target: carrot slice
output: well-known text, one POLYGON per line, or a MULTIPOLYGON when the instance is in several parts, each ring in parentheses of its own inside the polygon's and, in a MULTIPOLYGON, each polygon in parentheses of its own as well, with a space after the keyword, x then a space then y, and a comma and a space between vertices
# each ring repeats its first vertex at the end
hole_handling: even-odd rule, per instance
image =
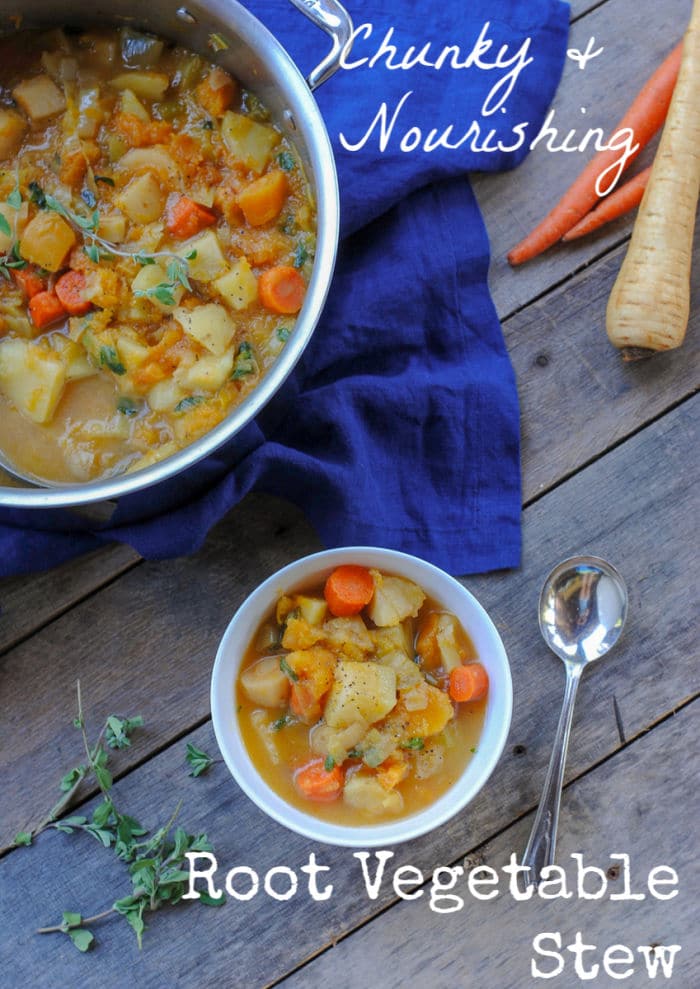
POLYGON ((169 232, 179 239, 187 239, 195 235, 205 228, 212 225, 216 222, 216 213, 186 196, 182 196, 167 210, 166 227, 169 232))
POLYGON ((326 769, 324 759, 314 759, 294 773, 294 782, 297 789, 307 799, 319 802, 329 802, 338 798, 342 793, 344 782, 344 774, 340 766, 335 766, 331 769, 326 769))
POLYGON ((58 279, 55 285, 55 292, 65 310, 72 316, 85 315, 92 307, 92 303, 84 297, 84 293, 86 285, 86 278, 83 272, 72 270, 67 272, 58 279))
POLYGON ((337 567, 328 578, 324 587, 324 596, 331 612, 338 617, 345 617, 359 613, 372 599, 374 592, 374 581, 368 569, 364 567, 350 564, 337 567))
MULTIPOLYGON (((549 213, 506 257, 513 267, 535 257, 560 240, 599 200, 598 183, 601 176, 614 166, 619 159, 619 150, 603 150, 597 153, 549 213)), ((629 166, 642 149, 660 128, 666 117, 680 68, 683 43, 679 43, 644 85, 613 133, 628 129, 632 131, 638 149, 626 159, 625 168, 629 166)))
POLYGON ((28 298, 29 300, 35 295, 47 289, 47 280, 39 275, 36 266, 27 264, 24 268, 18 269, 11 269, 12 277, 28 298))
POLYGON ((488 692, 489 682, 488 675, 484 667, 477 661, 454 668, 450 673, 449 692, 451 699, 457 702, 463 702, 480 700, 484 698, 488 692))
POLYGON ((569 231, 561 238, 566 242, 580 238, 598 229, 607 223, 624 215, 639 205, 643 197, 651 171, 651 165, 604 198, 597 207, 588 213, 569 231))
POLYGON ((42 291, 35 294, 29 301, 29 310, 31 319, 34 325, 37 329, 41 329, 66 316, 66 311, 60 300, 54 292, 48 291, 42 291))
POLYGON ((290 266, 276 266, 267 270, 260 275, 258 282, 259 297, 263 305, 271 311, 280 314, 295 314, 300 310, 303 303, 306 291, 306 283, 298 270, 290 266))

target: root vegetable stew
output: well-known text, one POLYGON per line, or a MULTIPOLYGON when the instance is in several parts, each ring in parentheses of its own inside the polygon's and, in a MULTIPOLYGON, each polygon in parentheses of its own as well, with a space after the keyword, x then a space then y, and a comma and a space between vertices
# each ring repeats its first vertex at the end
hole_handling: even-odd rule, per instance
POLYGON ((387 821, 425 809, 458 779, 479 743, 488 693, 488 678, 466 629, 413 581, 362 566, 338 566, 324 584, 280 597, 273 612, 262 623, 244 658, 236 687, 236 708, 244 743, 256 769, 273 790, 294 806, 334 823, 351 826, 387 821))
POLYGON ((85 481, 138 469, 174 453, 214 427, 253 390, 284 347, 304 299, 314 255, 316 217, 311 194, 297 151, 274 125, 262 103, 219 66, 157 38, 127 29, 73 34, 62 31, 18 33, 0 43, 0 447, 21 469, 52 481, 85 481))

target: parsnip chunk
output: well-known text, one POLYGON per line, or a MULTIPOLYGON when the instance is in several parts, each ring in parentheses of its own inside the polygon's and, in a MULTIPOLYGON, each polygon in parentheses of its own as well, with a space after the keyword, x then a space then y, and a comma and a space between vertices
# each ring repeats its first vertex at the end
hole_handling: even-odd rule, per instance
POLYGON ((50 77, 43 74, 19 83, 12 91, 14 100, 33 122, 39 122, 51 117, 65 110, 66 104, 63 94, 50 77))
POLYGON ((337 662, 334 680, 326 705, 324 714, 326 723, 335 728, 342 728, 359 721, 373 723, 385 717, 396 704, 396 675, 393 669, 372 662, 342 661, 337 662))

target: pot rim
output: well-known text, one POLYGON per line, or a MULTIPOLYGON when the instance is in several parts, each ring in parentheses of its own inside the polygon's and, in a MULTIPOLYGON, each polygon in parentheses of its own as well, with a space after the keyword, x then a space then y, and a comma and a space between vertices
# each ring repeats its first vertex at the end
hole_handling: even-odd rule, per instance
MULTIPOLYGON (((338 249, 339 229, 339 193, 336 167, 329 135, 317 104, 305 79, 279 40, 249 11, 235 0, 208 0, 204 12, 227 23, 231 32, 265 62, 277 85, 282 85, 287 108, 284 112, 288 133, 302 140, 310 168, 317 215, 317 247, 311 276, 304 303, 293 330, 280 355, 257 387, 221 423, 177 453, 141 470, 86 482, 52 482, 50 486, 25 487, 0 484, 0 507, 43 509, 73 507, 114 500, 158 484, 192 467, 244 429, 279 390, 297 363, 312 336, 328 295, 338 249)), ((109 22, 118 25, 122 19, 115 15, 109 22)), ((189 10, 200 10, 200 3, 192 3, 189 10)))

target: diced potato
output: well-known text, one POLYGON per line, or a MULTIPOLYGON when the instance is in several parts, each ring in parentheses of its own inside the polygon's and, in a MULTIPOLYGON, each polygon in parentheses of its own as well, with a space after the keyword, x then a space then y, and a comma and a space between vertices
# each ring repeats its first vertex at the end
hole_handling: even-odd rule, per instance
POLYGON ((444 746, 434 741, 426 744, 423 749, 416 752, 414 756, 414 774, 417 779, 427 779, 439 772, 443 768, 445 757, 445 751, 444 746))
POLYGON ((9 235, 0 231, 0 253, 5 254, 10 250, 14 241, 19 239, 27 225, 29 208, 27 203, 23 202, 18 210, 5 202, 0 202, 0 214, 6 219, 11 231, 9 235))
POLYGON ((170 83, 169 77, 164 73, 147 70, 143 71, 134 71, 122 73, 109 80, 111 86, 119 90, 130 90, 138 97, 150 100, 161 100, 169 87, 170 83))
POLYGON ((425 599, 425 594, 417 584, 405 578, 389 576, 383 576, 378 570, 372 569, 371 571, 375 586, 374 596, 368 607, 368 615, 375 624, 380 627, 395 626, 408 617, 416 617, 425 599))
POLYGON ((149 405, 155 412, 164 411, 172 411, 178 403, 186 394, 176 381, 171 378, 166 378, 153 385, 149 391, 147 396, 149 405))
POLYGON ((174 303, 169 304, 160 300, 151 294, 147 297, 151 303, 163 312, 172 312, 181 300, 185 290, 183 285, 179 283, 172 285, 165 269, 159 262, 151 265, 144 265, 131 282, 131 288, 134 293, 147 292, 159 285, 167 284, 174 303))
POLYGON ((127 88, 122 91, 120 103, 120 108, 122 112, 131 114, 135 116, 140 120, 148 124, 151 120, 151 117, 147 110, 135 94, 132 89, 127 88))
POLYGON ((372 816, 387 815, 397 815, 403 808, 403 799, 401 793, 395 789, 385 789, 376 776, 364 773, 360 771, 349 777, 346 782, 343 793, 344 802, 357 810, 363 811, 372 816))
POLYGON ((379 730, 375 728, 371 728, 362 739, 360 746, 363 760, 368 767, 375 768, 383 763, 395 750, 400 740, 396 733, 388 730, 379 730))
POLYGON ((229 347, 234 337, 236 328, 234 323, 223 306, 216 303, 208 303, 192 309, 181 307, 176 308, 173 312, 174 317, 181 325, 187 334, 203 346, 211 353, 217 356, 222 356, 229 347))
POLYGON ((77 78, 78 70, 78 64, 76 59, 67 55, 60 51, 43 51, 41 57, 41 64, 44 69, 59 85, 63 82, 73 81, 77 78))
POLYGON ((95 138, 106 115, 106 109, 101 99, 100 89, 96 87, 91 87, 80 91, 78 124, 76 134, 80 139, 91 139, 95 138))
POLYGON ((324 756, 331 756, 338 765, 347 758, 349 752, 355 748, 367 732, 368 726, 365 722, 359 721, 340 729, 334 728, 322 722, 313 727, 310 734, 310 742, 312 750, 317 754, 324 756))
POLYGON ((237 312, 245 309, 257 300, 258 294, 257 279, 246 258, 243 257, 230 266, 230 270, 213 282, 213 286, 223 299, 225 303, 237 312))
POLYGON ((14 100, 33 122, 43 121, 65 110, 66 106, 64 95, 48 75, 41 74, 18 84, 12 91, 14 100))
POLYGON ((386 653, 376 660, 381 664, 390 667, 395 671, 397 678, 397 687, 401 690, 405 689, 423 681, 423 677, 418 665, 406 656, 405 652, 396 649, 395 651, 386 653))
POLYGON ((161 147, 150 147, 146 148, 134 148, 119 156, 118 168, 137 175, 147 172, 154 174, 163 182, 178 180, 180 175, 179 170, 172 156, 161 147))
POLYGON ((270 127, 259 123, 246 116, 228 110, 222 118, 221 131, 223 139, 230 153, 252 171, 258 174, 262 173, 269 160, 272 151, 281 139, 279 133, 270 127))
POLYGON ((281 669, 279 655, 260 659, 241 674, 241 683, 250 700, 264 707, 280 707, 285 705, 289 696, 290 684, 289 678, 281 669))
POLYGON ((180 366, 173 376, 187 392, 196 391, 215 392, 226 382, 232 373, 234 360, 233 348, 229 348, 223 355, 219 356, 212 354, 202 356, 192 364, 188 366, 180 366))
POLYGON ((268 714, 260 710, 253 710, 250 715, 250 720, 268 755, 272 763, 275 765, 279 764, 280 758, 275 737, 268 714))
POLYGON ((382 628, 372 629, 369 633, 373 643, 375 654, 380 657, 387 653, 399 651, 404 653, 409 658, 413 657, 413 637, 411 624, 408 620, 400 624, 389 628, 382 628))
POLYGON ((460 666, 467 657, 467 652, 461 638, 457 620, 454 615, 434 612, 428 616, 421 630, 417 640, 416 647, 425 667, 430 670, 441 666, 448 672, 460 666))
POLYGON ((322 623, 326 616, 328 608, 327 604, 324 598, 313 597, 301 594, 295 595, 295 606, 299 608, 302 618, 311 625, 318 625, 322 623))
POLYGON ((208 230, 199 236, 187 242, 182 249, 182 256, 185 257, 193 252, 197 252, 194 257, 187 260, 190 277, 201 282, 209 282, 219 277, 228 267, 217 236, 213 230, 208 230))
POLYGON ((152 172, 146 172, 132 180, 128 185, 116 198, 116 203, 132 222, 139 224, 149 223, 157 219, 162 213, 164 207, 165 199, 159 181, 152 172))
POLYGON ((118 211, 112 212, 100 215, 99 232, 100 236, 113 243, 119 243, 125 240, 126 234, 126 218, 118 211))
POLYGON ((289 187, 287 177, 281 169, 275 169, 249 183, 238 195, 238 204, 244 215, 247 222, 252 226, 262 226, 277 218, 285 202, 289 187))
POLYGON ((322 629, 324 640, 329 646, 353 660, 362 660, 368 652, 372 650, 373 643, 368 631, 360 614, 347 617, 333 618, 325 622, 322 629))
POLYGON ((11 109, 3 108, 0 111, 0 160, 6 159, 14 155, 18 150, 27 127, 26 122, 22 116, 11 109))
POLYGON ((120 330, 119 335, 119 351, 122 362, 126 368, 128 373, 131 373, 139 368, 146 360, 149 356, 149 348, 138 340, 135 334, 131 332, 120 330))
POLYGON ((19 248, 21 256, 27 261, 52 272, 58 271, 64 264, 66 257, 77 241, 76 237, 70 225, 58 213, 50 211, 39 211, 27 225, 20 240, 19 248))
POLYGON ((52 333, 49 338, 49 342, 64 363, 66 380, 73 380, 91 376, 97 373, 97 369, 88 359, 83 348, 62 333, 52 333))
POLYGON ((42 424, 50 421, 62 394, 65 381, 65 367, 59 355, 48 349, 22 339, 9 338, 0 343, 0 389, 19 410, 35 422, 42 424))
POLYGON ((396 704, 396 675, 393 670, 373 662, 360 662, 345 660, 339 660, 336 667, 334 682, 325 707, 324 716, 327 723, 332 727, 341 728, 358 721, 373 723, 385 717, 396 704))

